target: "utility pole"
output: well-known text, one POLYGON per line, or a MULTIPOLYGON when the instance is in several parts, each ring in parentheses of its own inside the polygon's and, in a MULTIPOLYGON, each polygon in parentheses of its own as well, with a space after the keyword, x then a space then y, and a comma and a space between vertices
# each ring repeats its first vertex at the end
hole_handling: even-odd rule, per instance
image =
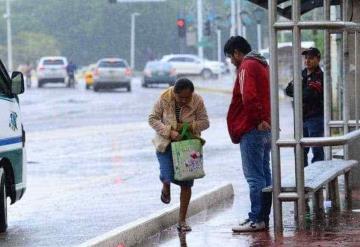
POLYGON ((235 36, 236 34, 236 4, 235 0, 231 0, 231 23, 230 36, 235 36))
POLYGON ((140 15, 139 13, 135 12, 131 14, 131 36, 130 53, 130 66, 133 71, 135 67, 135 17, 140 15))
POLYGON ((13 71, 12 46, 12 41, 11 22, 11 15, 10 4, 10 0, 6 0, 6 12, 4 16, 5 20, 6 18, 7 26, 7 46, 8 64, 8 69, 11 73, 13 71))
POLYGON ((256 8, 253 12, 253 15, 255 18, 257 26, 257 45, 258 53, 261 50, 262 46, 262 37, 261 22, 263 18, 263 12, 260 8, 256 8))
POLYGON ((242 31, 242 24, 240 15, 241 9, 241 0, 237 0, 236 12, 236 16, 237 30, 237 34, 244 37, 245 38, 242 31))
POLYGON ((259 22, 257 22, 257 45, 258 51, 259 53, 262 47, 262 38, 261 23, 259 22))
MULTIPOLYGON (((220 64, 221 60, 222 49, 221 40, 221 30, 219 29, 217 29, 217 55, 218 61, 220 64)), ((219 73, 219 79, 221 75, 221 70, 219 73)))
POLYGON ((202 0, 197 0, 197 22, 198 40, 198 56, 201 58, 199 59, 203 59, 204 56, 203 51, 203 25, 202 4, 202 0))

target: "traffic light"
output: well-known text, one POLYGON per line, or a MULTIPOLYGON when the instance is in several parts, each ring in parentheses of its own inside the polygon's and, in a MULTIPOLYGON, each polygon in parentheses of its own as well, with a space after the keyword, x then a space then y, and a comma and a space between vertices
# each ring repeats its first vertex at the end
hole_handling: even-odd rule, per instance
POLYGON ((208 19, 205 23, 205 27, 204 34, 206 36, 210 36, 211 34, 211 23, 208 19))
POLYGON ((179 18, 178 20, 177 18, 176 24, 178 28, 178 36, 183 38, 184 37, 186 36, 186 26, 185 19, 179 18))

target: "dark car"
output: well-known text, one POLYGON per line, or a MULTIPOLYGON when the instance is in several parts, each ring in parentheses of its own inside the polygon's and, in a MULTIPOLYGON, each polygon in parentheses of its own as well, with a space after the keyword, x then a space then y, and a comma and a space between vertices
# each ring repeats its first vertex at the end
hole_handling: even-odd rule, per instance
POLYGON ((148 87, 149 85, 156 84, 167 84, 171 86, 175 84, 176 78, 177 78, 175 69, 173 68, 171 64, 167 62, 157 61, 149 61, 145 66, 143 73, 143 79, 142 86, 144 87, 148 87))

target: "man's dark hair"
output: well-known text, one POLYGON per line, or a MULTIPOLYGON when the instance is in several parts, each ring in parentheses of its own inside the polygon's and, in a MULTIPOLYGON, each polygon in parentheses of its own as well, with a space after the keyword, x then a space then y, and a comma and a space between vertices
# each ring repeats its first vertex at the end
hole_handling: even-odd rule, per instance
POLYGON ((250 45, 246 39, 241 36, 233 36, 231 37, 230 37, 224 46, 224 52, 225 56, 233 55, 235 51, 236 50, 237 50, 245 55, 249 53, 252 49, 250 45))
POLYGON ((174 87, 174 92, 177 94, 186 89, 188 89, 192 92, 194 92, 194 86, 191 80, 190 80, 186 78, 181 78, 177 80, 176 81, 174 87))

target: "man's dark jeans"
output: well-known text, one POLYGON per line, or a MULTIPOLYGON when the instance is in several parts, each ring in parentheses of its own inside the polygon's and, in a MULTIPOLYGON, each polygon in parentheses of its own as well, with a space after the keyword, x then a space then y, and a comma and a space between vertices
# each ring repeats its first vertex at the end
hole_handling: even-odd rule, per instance
POLYGON ((270 131, 261 131, 254 129, 242 136, 240 143, 240 147, 242 160, 242 164, 244 175, 248 183, 250 192, 251 210, 249 213, 249 219, 254 222, 260 222, 264 221, 267 225, 269 221, 269 216, 271 209, 271 193, 262 193, 262 189, 270 185, 271 185, 270 155, 271 143, 271 136, 270 131))
MULTIPOLYGON (((303 124, 303 136, 306 137, 323 137, 324 135, 324 123, 323 116, 317 116, 319 117, 314 117, 306 119, 303 124)), ((324 152, 322 147, 311 147, 313 155, 313 157, 311 161, 311 163, 318 161, 324 160, 324 152)), ((304 148, 304 166, 305 168, 308 164, 308 156, 309 150, 310 148, 306 147, 308 148, 304 148)))

